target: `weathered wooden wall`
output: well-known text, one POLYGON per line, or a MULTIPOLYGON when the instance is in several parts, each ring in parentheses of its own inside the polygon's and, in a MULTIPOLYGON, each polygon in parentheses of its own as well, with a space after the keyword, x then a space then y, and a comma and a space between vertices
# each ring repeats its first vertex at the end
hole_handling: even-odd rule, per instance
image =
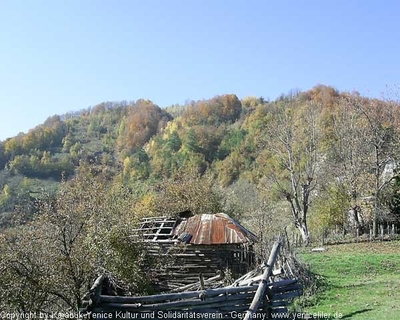
POLYGON ((159 271, 156 287, 156 291, 161 291, 172 290, 199 280, 199 272, 206 278, 214 277, 218 272, 230 272, 232 277, 235 278, 244 274, 254 267, 255 259, 252 245, 237 244, 217 245, 194 245, 158 243, 148 243, 149 251, 153 256, 168 255, 170 264, 167 265, 159 271))

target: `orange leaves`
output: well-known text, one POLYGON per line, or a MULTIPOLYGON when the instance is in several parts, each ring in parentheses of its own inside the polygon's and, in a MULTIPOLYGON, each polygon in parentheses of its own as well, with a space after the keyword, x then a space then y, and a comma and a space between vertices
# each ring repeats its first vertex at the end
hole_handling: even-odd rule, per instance
POLYGON ((118 145, 122 148, 128 148, 131 152, 138 148, 143 146, 150 138, 166 126, 167 122, 171 120, 171 116, 159 107, 148 100, 138 100, 133 106, 129 107, 125 125, 118 139, 118 145))
POLYGON ((189 106, 182 116, 185 122, 189 125, 199 125, 203 124, 214 125, 218 125, 224 122, 232 122, 236 121, 239 117, 241 113, 242 109, 242 105, 240 101, 236 95, 232 94, 227 95, 219 96, 213 98, 209 100, 201 101, 189 106))

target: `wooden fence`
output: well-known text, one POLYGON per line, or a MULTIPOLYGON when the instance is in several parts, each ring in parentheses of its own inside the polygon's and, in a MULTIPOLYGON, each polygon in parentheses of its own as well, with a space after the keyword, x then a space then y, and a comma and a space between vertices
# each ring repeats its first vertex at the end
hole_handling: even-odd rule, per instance
MULTIPOLYGON (((390 223, 384 223, 377 226, 378 231, 375 237, 373 234, 372 227, 366 228, 363 233, 358 229, 353 229, 351 230, 342 228, 338 226, 334 229, 326 229, 316 234, 311 234, 311 241, 313 245, 324 245, 331 244, 352 243, 358 242, 379 241, 400 240, 400 228, 396 224, 390 223)), ((303 245, 302 239, 299 233, 294 232, 287 238, 291 246, 295 247, 299 247, 303 245)))
POLYGON ((232 319, 245 318, 246 320, 263 315, 263 319, 271 319, 272 314, 287 313, 287 307, 293 299, 301 294, 301 287, 296 279, 287 279, 279 276, 280 271, 275 269, 278 254, 281 246, 279 242, 274 244, 267 262, 238 279, 228 286, 220 288, 206 289, 207 281, 200 277, 199 282, 202 290, 169 293, 145 296, 111 296, 102 294, 102 288, 105 275, 100 276, 95 282, 86 301, 84 301, 84 307, 80 312, 91 318, 99 318, 103 315, 110 319, 168 319, 178 318, 183 319, 207 319, 211 318, 222 319, 232 319))

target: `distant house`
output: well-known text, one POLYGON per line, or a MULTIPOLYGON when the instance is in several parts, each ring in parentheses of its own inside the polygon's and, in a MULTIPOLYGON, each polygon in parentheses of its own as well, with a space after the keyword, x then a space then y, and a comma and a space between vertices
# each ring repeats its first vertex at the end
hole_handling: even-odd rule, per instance
POLYGON ((226 214, 222 213, 215 214, 204 214, 189 216, 182 214, 178 218, 164 217, 155 217, 143 219, 140 227, 137 231, 141 233, 142 238, 149 246, 151 252, 155 255, 162 253, 167 253, 174 257, 174 263, 168 266, 158 280, 159 290, 170 290, 198 281, 200 272, 205 279, 215 276, 219 272, 230 272, 233 278, 246 273, 254 266, 255 260, 253 246, 257 239, 255 235, 226 214))

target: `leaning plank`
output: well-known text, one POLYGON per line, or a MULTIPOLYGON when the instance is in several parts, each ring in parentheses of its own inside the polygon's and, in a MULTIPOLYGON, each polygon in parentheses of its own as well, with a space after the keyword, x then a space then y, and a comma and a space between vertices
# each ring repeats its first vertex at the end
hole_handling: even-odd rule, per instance
POLYGON ((100 295, 102 288, 103 280, 105 279, 105 275, 103 274, 97 278, 94 283, 90 290, 92 292, 96 295, 100 295))
POLYGON ((92 309, 94 307, 98 304, 100 303, 100 298, 103 282, 105 278, 105 276, 103 273, 102 275, 98 277, 89 291, 89 300, 85 307, 86 310, 92 309))
MULTIPOLYGON (((171 290, 170 292, 180 292, 196 287, 200 286, 200 282, 196 282, 188 285, 171 290)), ((221 271, 219 274, 213 277, 204 280, 204 284, 208 285, 209 284, 214 282, 215 281, 219 281, 223 279, 224 277, 223 273, 221 271)))
MULTIPOLYGON (((261 280, 262 280, 263 275, 259 275, 252 278, 245 279, 239 282, 238 283, 239 286, 251 285, 252 284, 261 280)), ((283 270, 281 269, 275 269, 277 270, 273 270, 272 273, 273 276, 281 275, 283 272, 283 270)))
POLYGON ((256 276, 261 272, 261 268, 257 268, 249 272, 233 282, 229 287, 233 287, 240 286, 240 283, 243 281, 247 280, 256 276))
POLYGON ((258 307, 259 307, 260 301, 265 294, 265 290, 267 289, 267 281, 270 276, 271 276, 273 268, 279 252, 280 246, 280 242, 276 242, 273 247, 270 254, 265 271, 264 271, 262 279, 252 302, 249 309, 247 311, 244 320, 248 320, 253 318, 253 314, 257 311, 258 307))

